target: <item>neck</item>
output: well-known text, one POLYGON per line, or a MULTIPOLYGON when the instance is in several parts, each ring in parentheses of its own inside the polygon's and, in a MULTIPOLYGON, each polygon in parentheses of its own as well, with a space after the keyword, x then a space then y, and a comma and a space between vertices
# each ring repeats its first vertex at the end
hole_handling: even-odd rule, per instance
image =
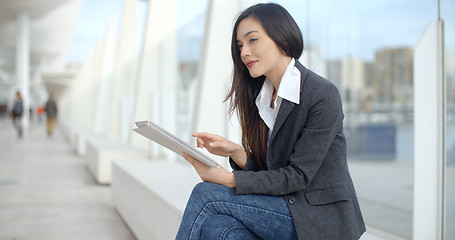
POLYGON ((290 62, 291 62, 292 58, 287 56, 283 56, 282 60, 280 60, 275 68, 268 73, 267 72, 266 76, 271 82, 274 86, 275 90, 276 93, 278 89, 282 78, 286 69, 290 62))

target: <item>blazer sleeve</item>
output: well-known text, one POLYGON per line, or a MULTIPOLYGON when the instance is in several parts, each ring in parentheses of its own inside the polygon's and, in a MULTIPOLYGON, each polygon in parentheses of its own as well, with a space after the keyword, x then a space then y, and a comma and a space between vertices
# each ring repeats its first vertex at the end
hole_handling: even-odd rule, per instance
POLYGON ((303 127, 296 129, 286 134, 301 134, 294 143, 290 143, 294 145, 289 147, 289 142, 280 141, 276 141, 268 148, 292 147, 292 153, 288 159, 278 159, 274 157, 273 161, 281 161, 287 163, 287 165, 278 169, 262 171, 234 171, 236 186, 236 194, 252 194, 285 195, 305 189, 309 185, 321 166, 327 155, 339 154, 340 158, 347 153, 341 149, 339 153, 333 149, 329 152, 334 142, 337 135, 342 127, 342 122, 344 117, 341 104, 341 100, 337 89, 332 83, 317 86, 303 93, 305 98, 301 100, 305 101, 310 105, 305 106, 297 105, 299 111, 306 111, 306 114, 299 113, 295 123, 284 123, 303 127))
POLYGON ((229 156, 229 161, 231 168, 235 171, 258 171, 259 169, 259 168, 256 163, 252 158, 248 156, 247 159, 247 161, 244 169, 240 168, 236 162, 230 157, 229 156))

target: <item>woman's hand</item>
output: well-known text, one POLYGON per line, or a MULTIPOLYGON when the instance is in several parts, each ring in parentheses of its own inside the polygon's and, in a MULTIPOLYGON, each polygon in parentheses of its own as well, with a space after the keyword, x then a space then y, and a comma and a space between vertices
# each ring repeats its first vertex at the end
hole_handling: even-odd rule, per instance
POLYGON ((211 153, 220 156, 227 157, 231 157, 237 164, 237 165, 243 169, 246 163, 247 157, 245 150, 239 145, 222 137, 217 135, 204 132, 193 133, 192 137, 197 137, 196 142, 197 140, 197 147, 201 148, 205 148, 211 153))
POLYGON ((192 164, 196 171, 203 181, 215 183, 223 185, 227 187, 233 188, 237 186, 235 180, 234 175, 233 173, 228 171, 221 166, 219 164, 218 168, 213 168, 206 165, 197 160, 189 155, 185 153, 181 154, 188 162, 192 164))

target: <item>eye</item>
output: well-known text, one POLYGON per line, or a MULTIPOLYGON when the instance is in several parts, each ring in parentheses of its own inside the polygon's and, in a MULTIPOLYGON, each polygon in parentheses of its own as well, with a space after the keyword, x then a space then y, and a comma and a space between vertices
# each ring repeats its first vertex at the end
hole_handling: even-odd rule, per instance
POLYGON ((241 51, 243 47, 243 44, 238 44, 238 49, 241 51))
POLYGON ((248 41, 251 43, 253 43, 258 40, 257 38, 253 38, 248 41))

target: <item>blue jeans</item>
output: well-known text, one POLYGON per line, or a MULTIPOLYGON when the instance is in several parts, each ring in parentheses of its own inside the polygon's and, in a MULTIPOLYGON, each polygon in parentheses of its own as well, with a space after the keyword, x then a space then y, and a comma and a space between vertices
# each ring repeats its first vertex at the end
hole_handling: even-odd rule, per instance
POLYGON ((213 183, 203 182, 195 186, 186 207, 180 227, 176 237, 177 240, 188 239, 262 239, 297 239, 295 230, 289 210, 283 197, 279 196, 257 195, 236 195, 234 189, 213 183))

